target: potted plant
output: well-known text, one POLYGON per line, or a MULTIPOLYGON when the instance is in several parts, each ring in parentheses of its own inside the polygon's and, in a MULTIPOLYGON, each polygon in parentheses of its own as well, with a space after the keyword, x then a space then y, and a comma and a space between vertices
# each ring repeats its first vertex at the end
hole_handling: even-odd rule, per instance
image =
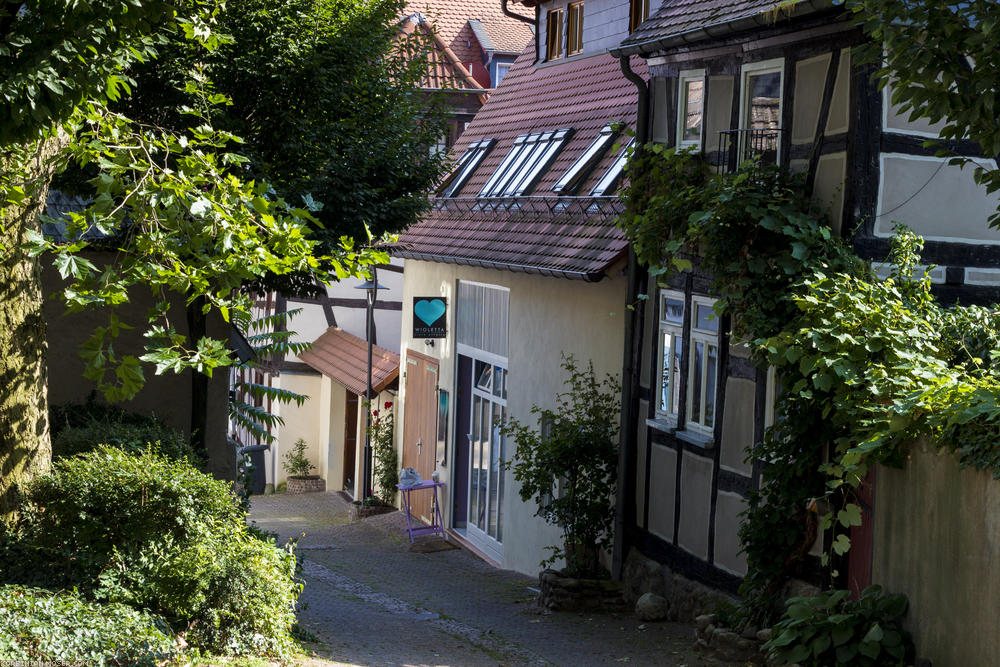
MULTIPOLYGON (((560 577, 575 579, 568 587, 611 599, 620 596, 600 562, 599 553, 610 541, 613 531, 618 452, 618 422, 620 406, 620 385, 615 377, 608 375, 602 380, 597 379, 592 362, 581 370, 572 356, 564 356, 561 365, 567 374, 566 391, 557 396, 555 409, 532 408, 532 414, 537 415, 538 429, 533 429, 513 418, 502 427, 502 432, 516 442, 514 458, 504 464, 520 484, 520 498, 525 501, 534 500, 538 506, 538 515, 562 529, 564 543, 548 547, 553 556, 542 563, 544 567, 564 558, 566 567, 560 572, 546 570, 540 575, 544 598, 553 585, 558 587, 560 577), (605 580, 605 583, 581 586, 580 579, 605 580)), ((542 603, 551 608, 569 608, 577 605, 568 603, 556 604, 550 598, 542 603)))
POLYGON ((287 476, 287 483, 286 492, 290 494, 296 494, 325 491, 325 482, 319 476, 310 474, 316 468, 305 455, 307 445, 303 438, 299 438, 291 450, 285 453, 282 464, 287 476))

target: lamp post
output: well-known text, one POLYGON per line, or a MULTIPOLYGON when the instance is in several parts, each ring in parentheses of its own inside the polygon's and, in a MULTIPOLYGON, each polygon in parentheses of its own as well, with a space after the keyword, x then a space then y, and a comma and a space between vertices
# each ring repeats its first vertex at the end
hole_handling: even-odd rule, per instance
POLYGON ((366 332, 367 354, 366 402, 365 406, 366 414, 365 426, 366 424, 365 444, 363 452, 362 481, 362 502, 372 495, 372 455, 370 430, 371 424, 372 375, 373 340, 373 313, 378 289, 388 289, 378 283, 376 266, 371 268, 371 279, 354 288, 366 290, 367 302, 366 332))

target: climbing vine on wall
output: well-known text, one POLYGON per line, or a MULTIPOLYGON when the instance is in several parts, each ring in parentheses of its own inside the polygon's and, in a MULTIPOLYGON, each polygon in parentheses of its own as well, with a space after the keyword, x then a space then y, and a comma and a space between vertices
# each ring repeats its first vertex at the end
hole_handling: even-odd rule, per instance
POLYGON ((899 464, 905 444, 921 436, 959 455, 962 463, 1000 475, 1000 362, 1000 333, 994 311, 978 307, 942 308, 931 295, 929 277, 916 271, 922 241, 907 229, 899 226, 890 258, 892 275, 882 281, 829 229, 822 214, 811 205, 798 178, 780 169, 749 162, 732 175, 711 175, 696 154, 647 145, 628 166, 630 184, 623 193, 627 207, 619 223, 654 276, 693 266, 712 276, 720 311, 732 315, 734 338, 748 342, 758 364, 774 366, 780 379, 775 424, 748 455, 765 463, 761 488, 752 494, 740 534, 749 568, 742 590, 749 615, 755 622, 772 620, 781 583, 807 566, 806 554, 817 533, 824 533, 830 550, 821 559, 833 581, 838 558, 849 550, 848 529, 861 523, 861 510, 852 495, 874 463, 899 464))

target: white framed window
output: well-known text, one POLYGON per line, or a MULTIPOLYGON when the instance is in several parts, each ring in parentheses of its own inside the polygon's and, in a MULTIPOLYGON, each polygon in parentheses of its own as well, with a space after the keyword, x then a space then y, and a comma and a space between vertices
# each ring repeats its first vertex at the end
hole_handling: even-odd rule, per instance
POLYGON ((591 192, 591 196, 599 197, 609 193, 613 194, 616 188, 628 159, 631 154, 631 148, 634 142, 634 138, 627 143, 618 157, 598 183, 595 186, 591 192))
POLYGON ((655 411, 658 417, 664 417, 676 427, 679 415, 679 398, 681 394, 681 364, 684 347, 684 338, 683 329, 685 306, 684 293, 672 291, 662 291, 660 295, 660 315, 658 339, 658 397, 655 411))
POLYGON ((740 129, 745 130, 741 134, 740 156, 762 155, 764 161, 777 163, 781 144, 781 122, 783 107, 783 78, 784 59, 777 59, 744 65, 741 69, 741 96, 740 129))
POLYGON ((490 138, 470 143, 466 150, 457 162, 451 173, 439 187, 438 195, 442 197, 453 197, 457 194, 485 156, 492 148, 495 143, 494 139, 490 138))
POLYGON ((706 86, 705 71, 701 70, 690 70, 681 72, 679 77, 677 139, 677 146, 682 147, 700 147, 703 138, 705 90, 706 86))
POLYGON ((493 85, 494 88, 499 85, 504 77, 510 69, 510 64, 497 64, 495 71, 495 79, 493 85))
POLYGON ((685 428, 710 434, 714 431, 717 411, 717 389, 719 373, 720 350, 719 343, 719 321, 714 312, 714 300, 697 296, 691 296, 690 341, 685 428))
POLYGON ((572 127, 556 130, 527 134, 519 136, 509 152, 479 193, 478 197, 513 197, 526 194, 535 184, 572 134, 572 127))
POLYGON ((614 140, 616 133, 612 125, 608 124, 601 129, 593 143, 588 148, 553 186, 552 191, 561 194, 572 194, 593 167, 603 156, 614 140))

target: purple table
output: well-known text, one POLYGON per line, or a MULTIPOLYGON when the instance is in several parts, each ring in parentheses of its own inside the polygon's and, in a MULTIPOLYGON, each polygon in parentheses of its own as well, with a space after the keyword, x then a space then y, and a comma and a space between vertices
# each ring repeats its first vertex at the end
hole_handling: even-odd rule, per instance
POLYGON ((404 486, 397 484, 397 488, 401 491, 407 522, 407 530, 412 544, 414 540, 414 536, 428 534, 439 534, 443 539, 447 540, 440 511, 437 492, 438 488, 444 486, 444 482, 436 482, 429 479, 412 486, 404 486), (423 489, 431 489, 433 494, 432 503, 432 523, 426 526, 420 525, 414 526, 415 519, 411 514, 410 494, 414 491, 423 489))

